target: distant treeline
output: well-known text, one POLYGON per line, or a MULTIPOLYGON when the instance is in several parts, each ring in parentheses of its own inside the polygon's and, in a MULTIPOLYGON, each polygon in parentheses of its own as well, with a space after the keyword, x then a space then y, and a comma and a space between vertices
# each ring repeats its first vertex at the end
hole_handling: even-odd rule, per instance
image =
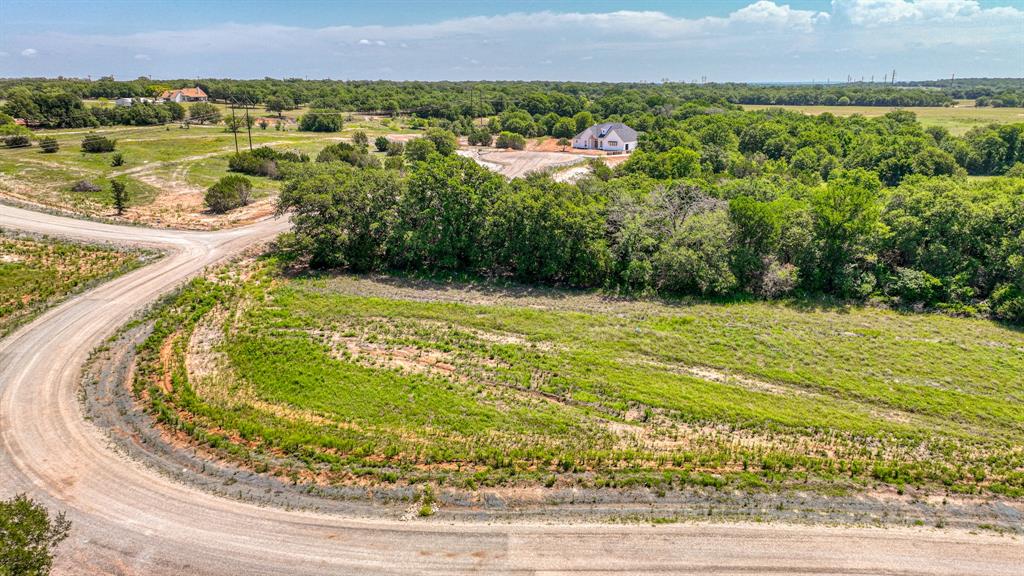
POLYGON ((124 81, 102 78, 98 80, 25 78, 0 80, 0 98, 16 87, 25 87, 32 91, 56 90, 82 98, 152 97, 167 89, 199 85, 213 99, 265 103, 277 100, 292 104, 355 111, 416 111, 428 116, 451 117, 464 115, 483 116, 499 113, 512 106, 528 109, 532 113, 556 112, 566 117, 585 109, 599 115, 631 112, 677 106, 690 101, 724 104, 857 105, 866 106, 941 106, 951 104, 955 98, 990 96, 1022 88, 1011 81, 975 82, 960 79, 953 88, 941 80, 929 85, 866 83, 818 85, 766 86, 734 83, 716 84, 661 83, 616 83, 521 81, 433 82, 353 81, 287 79, 238 80, 224 79, 170 80, 159 81, 146 78, 124 81), (576 110, 566 114, 566 107, 576 110))
POLYGON ((909 82, 902 84, 911 87, 921 87, 938 88, 952 97, 958 99, 975 99, 978 106, 1008 107, 1019 107, 1024 106, 1024 78, 966 78, 957 79, 909 82))

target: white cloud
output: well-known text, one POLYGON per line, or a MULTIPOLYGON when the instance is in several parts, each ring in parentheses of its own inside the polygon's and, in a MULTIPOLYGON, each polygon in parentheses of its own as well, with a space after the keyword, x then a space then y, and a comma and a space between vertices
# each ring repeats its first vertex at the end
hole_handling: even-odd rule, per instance
POLYGON ((967 22, 995 18, 1024 18, 1024 12, 1012 7, 998 7, 983 9, 977 0, 832 0, 833 11, 844 16, 854 25, 870 27, 910 21, 923 22, 967 22))
POLYGON ((31 48, 26 48, 21 51, 20 54, 25 57, 32 57, 36 56, 38 53, 37 49, 31 48))
POLYGON ((370 45, 371 43, 371 41, 367 39, 363 38, 365 39, 360 39, 358 43, 360 45, 370 45))
POLYGON ((134 55, 134 59, 142 61, 150 61, 152 58, 147 54, 141 53, 134 55))

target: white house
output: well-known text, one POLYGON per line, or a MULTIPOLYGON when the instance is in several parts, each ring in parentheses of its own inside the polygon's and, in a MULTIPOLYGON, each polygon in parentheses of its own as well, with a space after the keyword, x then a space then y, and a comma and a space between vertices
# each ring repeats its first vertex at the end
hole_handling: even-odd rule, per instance
POLYGON ((638 136, 636 131, 622 123, 617 122, 597 124, 582 131, 573 138, 572 147, 580 149, 593 149, 607 151, 631 151, 636 149, 638 136))
POLYGON ((133 103, 133 99, 129 97, 123 97, 115 100, 114 102, 115 106, 120 107, 131 107, 133 103))

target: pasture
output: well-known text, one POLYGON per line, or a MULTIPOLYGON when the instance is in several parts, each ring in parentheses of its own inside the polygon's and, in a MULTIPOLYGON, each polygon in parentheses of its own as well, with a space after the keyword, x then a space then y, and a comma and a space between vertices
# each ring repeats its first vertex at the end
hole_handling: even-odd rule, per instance
MULTIPOLYGON (((1007 108, 975 107, 972 101, 961 101, 954 107, 912 107, 902 109, 914 112, 923 126, 937 126, 945 128, 954 135, 961 136, 973 128, 994 123, 1003 124, 1024 122, 1024 108, 1007 108)), ((756 110, 768 108, 781 108, 812 115, 816 115, 828 112, 837 116, 850 116, 857 114, 870 118, 880 116, 899 108, 880 106, 841 106, 743 105, 743 110, 756 110)))
MULTIPOLYGON (((130 196, 128 211, 122 219, 145 224, 183 228, 208 229, 247 222, 271 212, 280 183, 263 178, 254 179, 254 203, 245 209, 221 216, 206 214, 202 199, 204 190, 228 172, 228 159, 235 150, 235 136, 239 150, 249 149, 249 136, 244 130, 236 135, 226 131, 223 125, 211 126, 193 125, 188 128, 176 124, 165 126, 129 127, 102 127, 91 131, 117 140, 116 152, 84 153, 80 147, 82 139, 90 130, 39 130, 35 135, 56 137, 60 147, 57 153, 43 153, 37 144, 28 148, 0 149, 0 196, 90 216, 113 217, 110 181, 116 178, 126 182, 130 196), (93 184, 92 189, 75 190, 75 185, 83 181, 93 184), (124 164, 114 167, 112 161, 116 153, 122 154, 124 164)), ((294 125, 280 132, 270 125, 266 130, 254 125, 252 132, 252 147, 266 146, 315 154, 326 145, 350 137, 355 130, 362 130, 371 135, 399 133, 406 129, 397 122, 361 119, 356 117, 339 133, 312 133, 296 131, 294 125)))
POLYGON ((141 349, 135 388, 165 426, 188 435, 198 445, 263 472, 317 483, 402 484, 435 483, 470 489, 481 487, 625 487, 641 485, 670 489, 692 484, 754 490, 800 489, 850 493, 912 488, 925 493, 1024 495, 1024 414, 1015 409, 1024 394, 1024 333, 989 321, 797 301, 724 303, 611 299, 595 293, 339 275, 290 277, 264 264, 226 268, 195 282, 157 314, 154 333, 141 349))

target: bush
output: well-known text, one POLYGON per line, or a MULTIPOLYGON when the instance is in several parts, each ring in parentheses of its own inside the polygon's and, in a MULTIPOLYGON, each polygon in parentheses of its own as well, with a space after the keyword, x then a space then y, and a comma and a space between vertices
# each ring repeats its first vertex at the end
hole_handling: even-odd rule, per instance
POLYGON ((96 153, 111 152, 115 150, 116 140, 104 137, 94 133, 89 133, 83 140, 81 144, 81 148, 83 152, 92 153, 96 153))
POLYGON ((505 131, 499 134, 495 142, 495 146, 498 148, 509 148, 517 150, 522 150, 525 148, 526 140, 524 136, 520 134, 505 131))
POLYGON ((490 146, 494 140, 492 136, 487 130, 477 130, 470 133, 468 137, 468 144, 475 146, 490 146))
POLYGON ((385 160, 384 164, 385 168, 392 170, 400 170, 404 168, 404 158, 401 156, 388 156, 385 160))
POLYGON ((248 178, 238 175, 228 175, 223 177, 216 183, 208 189, 204 197, 204 202, 210 211, 216 213, 223 213, 242 206, 248 205, 250 201, 252 184, 248 178))
POLYGON ((405 151, 405 144, 400 141, 389 142, 387 150, 386 155, 390 157, 403 156, 405 151))
POLYGON ((379 161, 363 146, 357 146, 344 142, 339 143, 328 146, 321 150, 316 159, 317 163, 326 162, 334 162, 341 161, 359 167, 380 167, 379 161))
POLYGON ((4 145, 8 148, 22 148, 31 146, 31 139, 29 136, 20 134, 6 136, 4 139, 4 145))
POLYGON ((993 316, 997 319, 1018 324, 1024 324, 1024 293, 1015 286, 1008 284, 1004 284, 999 286, 993 291, 990 304, 993 316))
POLYGON ((55 153, 59 151, 59 142, 53 137, 45 137, 40 140, 40 146, 41 150, 45 153, 55 153))
POLYGON ((304 163, 309 161, 307 154, 288 151, 278 151, 268 147, 260 147, 253 150, 240 152, 229 157, 229 171, 242 173, 255 176, 262 176, 276 179, 280 177, 280 162, 287 162, 304 163))
POLYGON ((378 152, 387 152, 389 149, 390 141, 384 136, 380 136, 375 139, 375 147, 378 152))
POLYGON ((46 508, 22 494, 0 502, 0 574, 44 576, 49 574, 52 566, 54 549, 67 538, 71 525, 63 513, 57 514, 52 520, 46 508))
POLYGON ((343 122, 340 111, 318 109, 309 111, 301 117, 299 124, 299 130, 315 132, 337 132, 342 130, 343 126, 343 122))
POLYGON ((111 161, 111 167, 117 167, 124 165, 124 158, 122 153, 118 152, 113 155, 111 161))
POLYGON ((362 147, 368 147, 369 142, 366 133, 362 131, 355 131, 352 136, 352 143, 357 146, 362 147))
POLYGON ((931 304, 936 300, 942 287, 941 281, 927 272, 906 268, 898 268, 895 281, 893 285, 893 291, 901 300, 905 304, 931 304))

